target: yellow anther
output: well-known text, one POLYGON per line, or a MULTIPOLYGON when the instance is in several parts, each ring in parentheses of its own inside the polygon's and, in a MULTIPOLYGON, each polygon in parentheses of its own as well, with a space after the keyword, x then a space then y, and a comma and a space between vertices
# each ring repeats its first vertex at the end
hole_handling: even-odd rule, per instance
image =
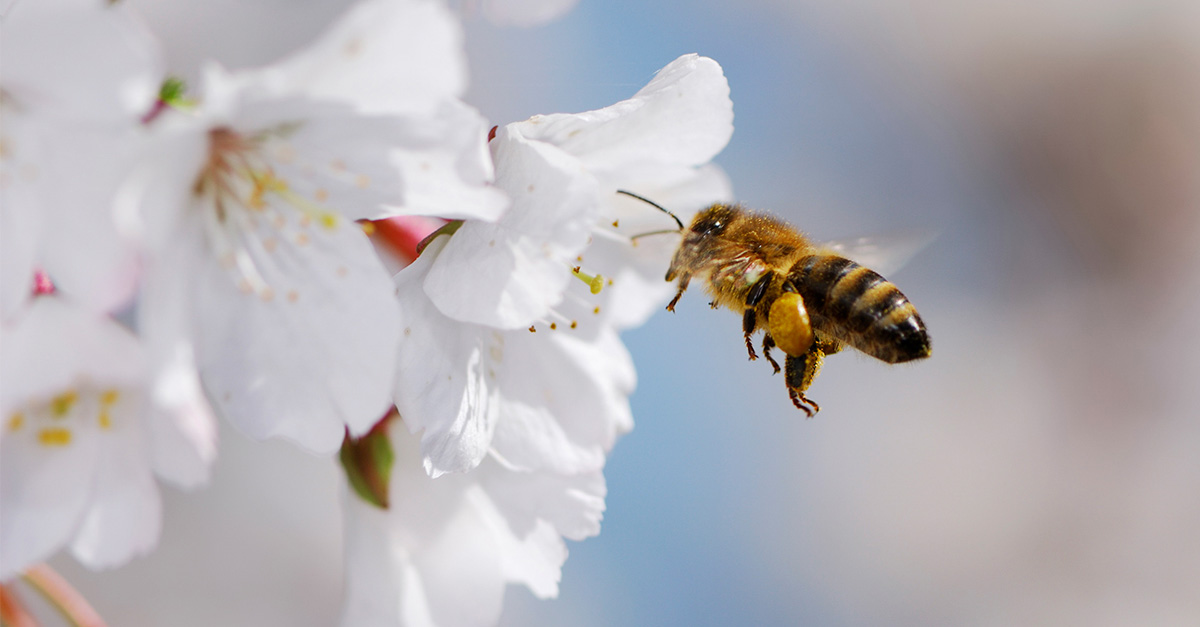
POLYGON ((593 276, 582 272, 579 266, 572 267, 572 275, 589 285, 590 293, 595 294, 600 293, 605 284, 605 280, 603 276, 598 274, 593 276))
POLYGON ((69 429, 63 428, 46 428, 38 431, 38 437, 39 443, 45 446, 65 446, 71 443, 72 435, 69 429))
POLYGON ((111 429, 112 424, 111 416, 109 412, 106 408, 100 411, 98 418, 98 422, 101 429, 111 429))
POLYGON ((102 405, 107 406, 111 406, 119 400, 120 394, 118 390, 114 389, 103 391, 100 398, 102 405))
POLYGON ((362 221, 360 225, 364 233, 369 236, 375 234, 377 228, 373 222, 367 221, 362 221))
POLYGON ((52 414, 56 417, 64 417, 69 413, 78 399, 78 393, 72 390, 55 397, 50 402, 50 407, 52 414))
POLYGON ((24 425, 25 419, 23 413, 19 412, 14 412, 9 418, 7 425, 7 427, 10 432, 14 432, 20 429, 24 425))
POLYGON ((336 214, 328 212, 319 214, 318 219, 322 227, 329 230, 336 228, 338 224, 338 219, 336 214))

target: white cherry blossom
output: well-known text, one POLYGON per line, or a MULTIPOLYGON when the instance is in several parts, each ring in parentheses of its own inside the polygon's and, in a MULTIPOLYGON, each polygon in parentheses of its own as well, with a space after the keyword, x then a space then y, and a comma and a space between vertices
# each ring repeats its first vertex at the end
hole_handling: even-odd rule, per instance
POLYGON ((149 260, 139 313, 153 342, 192 343, 212 402, 239 428, 255 438, 284 437, 320 454, 337 450, 347 426, 354 435, 365 432, 389 408, 400 316, 389 276, 356 221, 405 214, 430 214, 453 218, 496 219, 507 201, 484 183, 491 177, 482 118, 455 98, 465 83, 458 26, 439 3, 394 0, 370 0, 356 6, 309 49, 271 67, 234 73, 208 67, 200 93, 204 105, 190 114, 170 111, 153 122, 157 144, 127 190, 123 211, 145 242, 149 260))
POLYGON ((417 438, 396 422, 388 428, 396 463, 390 478, 390 509, 380 509, 349 493, 345 494, 346 591, 341 624, 348 627, 403 626, 469 627, 494 624, 498 620, 507 584, 526 585, 539 598, 555 597, 567 551, 563 538, 579 540, 598 534, 606 487, 601 471, 565 474, 548 471, 513 471, 493 456, 469 473, 430 478, 422 468, 417 438))
POLYGON ((0 314, 12 315, 29 296, 36 267, 52 276, 57 286, 83 305, 106 311, 127 302, 135 288, 138 264, 133 243, 118 236, 112 213, 113 197, 139 144, 139 117, 153 104, 163 73, 155 42, 127 6, 80 0, 49 0, 19 3, 1 20, 0 54, 5 68, 0 76, 0 284, 0 314))
MULTIPOLYGON (((534 344, 525 363, 536 364, 561 350, 561 340, 530 340, 526 329, 557 333, 594 346, 620 344, 605 340, 618 329, 641 322, 670 295, 663 276, 677 238, 671 235, 635 240, 631 236, 675 225, 669 217, 615 191, 627 187, 694 210, 728 195, 723 174, 707 162, 726 144, 732 131, 732 108, 720 66, 709 59, 687 54, 666 67, 633 98, 594 112, 540 116, 499 129, 491 143, 498 187, 510 195, 513 207, 494 224, 465 220, 445 243, 428 249, 417 263, 398 274, 399 293, 405 317, 395 401, 410 428, 423 431, 422 450, 430 473, 469 471, 492 448, 497 425, 505 424, 503 398, 532 377, 516 366, 526 345, 534 344), (415 290, 418 280, 426 298, 415 290)), ((552 369, 538 383, 548 397, 578 397, 580 384, 566 365, 552 369)), ((581 404, 549 409, 556 420, 565 421, 581 404)), ((605 446, 588 453, 602 460, 605 446)))
POLYGON ((490 451, 513 467, 528 470, 546 468, 565 473, 600 470, 617 436, 633 428, 627 399, 636 382, 632 362, 615 332, 610 330, 591 340, 570 336, 569 323, 532 334, 528 329, 507 330, 445 317, 424 294, 430 268, 449 248, 456 235, 436 237, 413 264, 397 276, 398 295, 403 308, 405 324, 400 345, 395 404, 409 429, 422 431, 422 453, 427 471, 435 477, 447 472, 464 472, 476 467, 490 451))
POLYGON ((112 320, 68 303, 56 295, 42 295, 0 327, 0 410, 4 421, 0 439, 0 580, 5 580, 67 545, 76 558, 91 568, 111 568, 151 549, 158 541, 161 505, 154 474, 192 485, 207 478, 207 467, 215 451, 215 434, 192 378, 190 387, 176 372, 176 389, 159 392, 151 388, 146 355, 135 336, 112 320))
POLYGON ((631 98, 603 109, 576 114, 541 115, 503 128, 491 144, 497 170, 496 185, 513 197, 513 208, 495 225, 466 221, 431 269, 426 291, 442 312, 455 319, 515 329, 547 316, 578 325, 577 333, 594 336, 600 318, 624 328, 644 322, 671 290, 662 278, 678 238, 655 235, 633 242, 634 235, 676 227, 669 217, 644 204, 615 193, 619 189, 633 191, 669 207, 684 218, 703 206, 730 197, 729 186, 721 170, 707 163, 726 145, 732 133, 732 109, 727 82, 715 61, 692 54, 674 60, 631 98), (570 278, 575 266, 590 277, 600 275, 612 280, 612 288, 585 285, 570 278), (444 289, 465 284, 465 289, 444 289))

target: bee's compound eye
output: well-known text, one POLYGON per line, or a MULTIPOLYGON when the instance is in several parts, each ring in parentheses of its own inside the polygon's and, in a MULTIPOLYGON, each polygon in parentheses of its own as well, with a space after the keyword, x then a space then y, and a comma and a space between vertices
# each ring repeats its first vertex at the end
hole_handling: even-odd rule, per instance
POLYGON ((806 309, 800 295, 793 292, 786 292, 776 299, 769 309, 769 331, 777 346, 787 354, 796 357, 804 355, 814 342, 814 336, 806 309))

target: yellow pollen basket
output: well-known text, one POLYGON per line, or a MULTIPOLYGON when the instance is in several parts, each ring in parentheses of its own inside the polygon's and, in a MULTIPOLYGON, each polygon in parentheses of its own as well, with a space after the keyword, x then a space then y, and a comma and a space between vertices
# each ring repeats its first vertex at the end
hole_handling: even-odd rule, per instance
POLYGON ((787 354, 794 357, 803 356, 811 346, 815 338, 805 306, 801 297, 794 293, 785 293, 775 300, 769 311, 769 331, 777 346, 787 354))

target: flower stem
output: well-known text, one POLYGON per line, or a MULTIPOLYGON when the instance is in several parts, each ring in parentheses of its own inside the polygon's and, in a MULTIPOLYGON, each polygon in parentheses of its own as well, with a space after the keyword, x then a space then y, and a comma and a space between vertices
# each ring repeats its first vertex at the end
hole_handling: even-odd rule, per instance
POLYGON ((51 603, 73 627, 106 627, 106 623, 79 592, 74 589, 65 579, 47 565, 40 563, 27 570, 21 577, 51 603))
POLYGON ((5 627, 37 627, 37 622, 21 603, 10 586, 0 585, 0 623, 5 627))

